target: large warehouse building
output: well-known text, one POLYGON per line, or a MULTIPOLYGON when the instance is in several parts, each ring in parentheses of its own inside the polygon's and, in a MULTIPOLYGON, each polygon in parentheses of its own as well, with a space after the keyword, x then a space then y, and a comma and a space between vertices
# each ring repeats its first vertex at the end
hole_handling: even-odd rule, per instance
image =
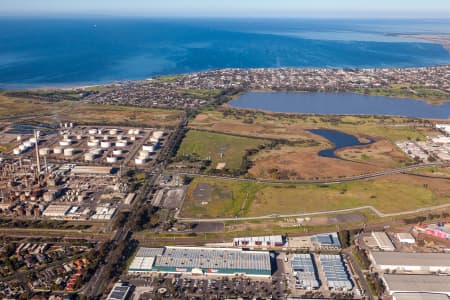
POLYGON ((140 248, 128 270, 132 274, 142 274, 154 272, 173 273, 177 273, 205 275, 235 275, 237 274, 249 276, 270 277, 272 273, 271 260, 270 252, 264 251, 246 251, 239 249, 217 248, 191 247, 166 247, 164 248, 140 248))
POLYGON ((450 296, 450 276, 424 275, 407 275, 389 274, 385 274, 381 277, 390 295, 399 295, 403 293, 407 293, 411 296, 420 296, 420 294, 434 294, 436 299, 438 299, 444 295, 450 296))
POLYGON ((414 253, 392 252, 371 252, 369 255, 375 269, 379 271, 392 270, 410 272, 429 273, 433 272, 444 273, 450 273, 450 254, 440 253, 414 253))

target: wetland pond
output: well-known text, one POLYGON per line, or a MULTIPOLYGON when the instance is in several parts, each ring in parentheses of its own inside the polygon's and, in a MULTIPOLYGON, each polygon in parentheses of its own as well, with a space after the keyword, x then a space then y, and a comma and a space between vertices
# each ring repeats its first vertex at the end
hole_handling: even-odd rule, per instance
POLYGON ((340 149, 348 147, 361 146, 372 144, 375 141, 370 140, 366 143, 361 143, 358 138, 352 135, 342 132, 334 130, 326 129, 315 129, 307 131, 325 138, 335 145, 333 148, 322 150, 317 154, 322 157, 333 158, 337 158, 335 152, 340 149))
POLYGON ((450 116, 450 101, 439 105, 432 105, 420 100, 406 99, 348 93, 322 93, 300 92, 250 92, 228 103, 233 107, 238 108, 254 109, 286 113, 322 114, 327 115, 331 114, 340 115, 379 115, 400 116, 420 118, 439 119, 448 119, 450 116))

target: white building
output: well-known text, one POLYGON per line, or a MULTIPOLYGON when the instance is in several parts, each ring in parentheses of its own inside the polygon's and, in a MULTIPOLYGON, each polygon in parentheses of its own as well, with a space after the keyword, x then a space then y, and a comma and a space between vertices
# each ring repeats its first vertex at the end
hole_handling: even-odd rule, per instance
POLYGON ((59 205, 51 204, 53 205, 49 205, 45 210, 42 215, 45 217, 54 218, 64 218, 67 214, 71 208, 71 205, 59 205))
MULTIPOLYGON (((439 295, 445 295, 450 296, 450 276, 424 275, 407 275, 389 274, 385 274, 381 277, 389 294, 392 295, 403 293, 420 294, 422 293, 427 294, 436 294, 436 297, 439 297, 439 295)), ((431 298, 434 299, 438 299, 440 298, 431 298)))
POLYGON ((380 271, 395 270, 400 272, 434 273, 432 272, 441 273, 450 273, 450 254, 442 253, 416 253, 394 252, 370 252, 369 256, 376 271, 380 271))
POLYGON ((443 131, 444 132, 450 135, 450 124, 436 124, 436 128, 443 131))
POLYGON ((397 233, 397 237, 400 242, 400 243, 405 244, 415 244, 415 238, 409 233, 397 233))
POLYGON ((276 235, 278 236, 266 236, 250 237, 246 237, 234 238, 233 241, 234 246, 239 247, 281 247, 286 243, 281 235, 276 235))
POLYGON ((384 251, 395 251, 395 247, 394 245, 388 236, 385 232, 372 232, 372 234, 371 234, 374 239, 376 243, 378 248, 384 251))

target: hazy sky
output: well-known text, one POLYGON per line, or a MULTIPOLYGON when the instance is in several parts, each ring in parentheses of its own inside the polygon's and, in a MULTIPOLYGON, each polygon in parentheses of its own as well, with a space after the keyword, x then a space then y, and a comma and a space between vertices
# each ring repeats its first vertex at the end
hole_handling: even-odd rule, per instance
POLYGON ((68 15, 106 15, 129 16, 183 17, 336 17, 374 18, 393 17, 424 18, 450 18, 450 0, 0 0, 0 15, 68 15))

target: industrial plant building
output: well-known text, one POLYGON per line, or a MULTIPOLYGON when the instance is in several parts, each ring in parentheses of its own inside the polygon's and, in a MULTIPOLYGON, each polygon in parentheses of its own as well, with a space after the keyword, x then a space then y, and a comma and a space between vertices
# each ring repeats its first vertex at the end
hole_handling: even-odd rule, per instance
POLYGON ((396 293, 392 295, 392 300, 447 300, 450 298, 445 294, 424 293, 396 293))
POLYGON ((347 291, 351 290, 353 286, 348 272, 343 259, 341 255, 335 255, 321 254, 319 257, 323 273, 325 277, 326 283, 330 290, 347 291))
POLYGON ((415 253, 393 252, 371 252, 369 255, 375 269, 379 271, 396 271, 426 273, 430 273, 434 272, 441 273, 450 273, 450 254, 440 253, 415 253))
POLYGON ((397 233, 397 238, 401 244, 415 244, 415 238, 409 233, 397 233))
POLYGON ((375 242, 377 247, 382 250, 385 251, 395 251, 395 247, 394 245, 387 234, 384 232, 372 232, 371 235, 375 242))
POLYGON ((234 238, 233 241, 234 246, 239 247, 281 247, 285 244, 285 240, 282 235, 278 235, 274 236, 270 236, 250 237, 244 237, 234 238))
POLYGON ((408 275, 388 274, 384 274, 382 278, 387 290, 390 295, 399 295, 402 293, 408 293, 412 296, 416 295, 418 297, 422 294, 432 294, 436 297, 431 299, 437 299, 443 295, 450 296, 450 276, 424 275, 408 275))
POLYGON ((328 233, 324 234, 319 234, 311 237, 311 242, 315 245, 316 249, 323 250, 337 250, 341 249, 341 244, 338 237, 337 233, 328 233))
POLYGON ((318 289, 320 286, 318 278, 317 271, 314 261, 311 254, 294 254, 291 261, 291 265, 294 275, 296 279, 295 287, 299 289, 303 289, 310 290, 318 289))
POLYGON ((137 254, 129 268, 128 272, 132 274, 144 274, 153 272, 172 273, 190 274, 195 275, 242 275, 260 277, 270 277, 272 273, 271 260, 270 252, 264 251, 246 251, 239 249, 217 248, 193 247, 167 247, 163 248, 140 248, 137 254))
POLYGON ((123 282, 120 282, 116 283, 111 291, 108 295, 107 300, 126 300, 131 298, 132 290, 132 286, 131 286, 127 283, 123 282))

